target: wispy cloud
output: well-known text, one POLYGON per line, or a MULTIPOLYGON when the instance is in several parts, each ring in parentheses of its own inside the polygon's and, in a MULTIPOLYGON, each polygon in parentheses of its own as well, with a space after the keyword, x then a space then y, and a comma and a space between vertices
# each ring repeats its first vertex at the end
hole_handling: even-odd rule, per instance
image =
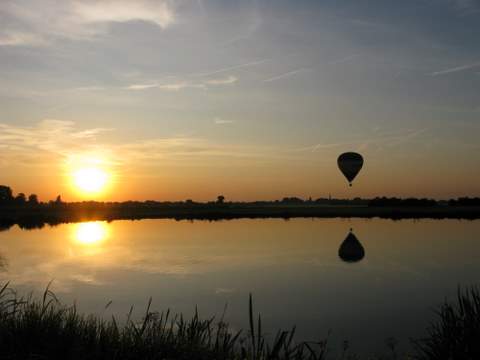
POLYGON ((124 87, 124 89, 129 90, 145 90, 159 87, 159 84, 153 83, 155 84, 134 84, 124 87))
POLYGON ((139 20, 153 23, 164 29, 173 23, 174 19, 173 11, 168 1, 157 0, 153 1, 139 0, 134 1, 124 0, 108 0, 106 1, 75 1, 72 6, 73 14, 77 15, 82 23, 89 24, 105 22, 125 22, 139 20))
POLYGON ((204 84, 198 84, 186 82, 181 81, 183 82, 172 83, 160 85, 158 85, 158 88, 162 90, 173 91, 178 91, 184 89, 199 89, 206 90, 207 88, 208 87, 204 84))
POLYGON ((361 53, 356 53, 332 61, 327 64, 331 65, 335 65, 339 64, 346 63, 362 55, 361 53))
POLYGON ((375 136, 364 136, 344 141, 331 143, 320 143, 300 148, 295 149, 296 152, 316 152, 320 150, 339 148, 353 148, 359 151, 364 150, 370 146, 374 145, 378 147, 395 147, 410 141, 418 137, 422 134, 426 133, 429 129, 423 128, 421 129, 409 129, 393 133, 378 133, 378 128, 375 132, 375 136))
POLYGON ((4 146, 0 158, 3 164, 13 161, 18 163, 23 161, 32 166, 31 158, 36 159, 34 163, 41 166, 41 153, 46 153, 63 158, 67 158, 72 152, 82 152, 86 150, 96 148, 95 141, 100 134, 112 130, 105 128, 95 128, 81 130, 77 129, 74 122, 48 119, 40 122, 34 126, 27 126, 23 127, 10 124, 0 123, 0 143, 4 146))
POLYGON ((218 125, 223 125, 232 124, 235 122, 232 120, 228 120, 220 118, 215 118, 214 121, 214 123, 218 125))
POLYGON ((450 68, 434 72, 429 75, 433 76, 445 75, 449 74, 468 70, 480 67, 480 62, 476 62, 474 63, 450 68))
POLYGON ((206 77, 221 73, 244 68, 254 66, 261 65, 271 60, 269 59, 260 59, 262 60, 258 60, 247 62, 240 64, 222 68, 219 69, 201 73, 193 74, 193 76, 203 77, 204 76, 206 77))
POLYGON ((102 91, 106 89, 105 87, 92 85, 93 86, 83 86, 77 87, 70 89, 73 91, 84 91, 88 92, 93 91, 102 91))
POLYGON ((53 40, 63 38, 81 40, 92 39, 107 32, 109 23, 121 23, 133 21, 145 21, 164 29, 175 22, 175 13, 170 1, 163 0, 105 0, 101 1, 91 0, 80 1, 72 0, 57 1, 53 0, 31 0, 27 1, 4 1, 0 9, 0 16, 6 20, 0 31, 0 45, 43 45, 53 40))
POLYGON ((123 88, 129 90, 139 90, 158 89, 168 91, 178 91, 186 89, 198 89, 205 90, 209 88, 209 87, 230 85, 236 83, 238 80, 238 78, 232 75, 225 78, 220 78, 197 82, 192 82, 184 80, 179 80, 167 83, 157 83, 135 84, 129 85, 123 88))
POLYGON ((270 78, 263 80, 265 82, 271 82, 286 78, 290 77, 303 72, 311 70, 307 68, 300 68, 295 70, 280 74, 270 78))
POLYGON ((164 164, 170 161, 174 164, 179 164, 183 162, 190 162, 194 161, 197 165, 201 163, 202 159, 209 164, 212 158, 246 159, 257 158, 273 159, 283 157, 278 153, 278 149, 271 148, 264 146, 225 144, 216 143, 204 138, 189 137, 179 136, 180 137, 160 138, 150 139, 133 142, 126 144, 111 146, 116 154, 122 154, 122 162, 129 161, 136 164, 143 162, 146 163, 154 163, 161 159, 164 164))
MULTIPOLYGON (((79 129, 77 124, 71 121, 51 120, 44 120, 33 126, 19 126, 11 124, 0 123, 0 142, 2 150, 0 154, 0 163, 4 165, 8 163, 18 165, 20 158, 22 163, 42 165, 46 161, 45 157, 46 153, 57 157, 59 161, 68 161, 74 157, 84 154, 101 154, 108 158, 108 163, 113 166, 129 164, 155 164, 160 160, 164 163, 179 164, 177 163, 194 161, 198 165, 203 159, 206 163, 210 163, 212 157, 238 159, 260 158, 267 159, 281 159, 288 155, 280 150, 269 146, 252 145, 221 144, 204 138, 184 136, 174 136, 163 138, 142 139, 123 142, 111 142, 101 136, 105 133, 114 129, 101 128, 79 129)), ((228 121, 218 119, 219 123, 228 124, 228 121)), ((53 158, 48 158, 50 166, 53 158)))
POLYGON ((46 43, 45 39, 35 34, 12 30, 4 30, 2 33, 0 30, 0 46, 18 46, 25 45, 38 46, 45 45, 46 43))
POLYGON ((479 1, 473 0, 449 0, 452 5, 463 15, 469 15, 474 13, 478 13, 480 10, 480 3, 477 2, 479 1))
POLYGON ((209 80, 205 82, 206 84, 215 85, 225 85, 232 84, 238 81, 238 78, 235 76, 229 75, 231 76, 225 77, 227 78, 213 79, 209 80))
POLYGON ((240 34, 229 39, 221 44, 220 46, 229 46, 238 42, 250 39, 258 30, 261 26, 263 22, 263 19, 257 7, 256 6, 252 8, 252 13, 248 16, 245 28, 240 31, 240 34))

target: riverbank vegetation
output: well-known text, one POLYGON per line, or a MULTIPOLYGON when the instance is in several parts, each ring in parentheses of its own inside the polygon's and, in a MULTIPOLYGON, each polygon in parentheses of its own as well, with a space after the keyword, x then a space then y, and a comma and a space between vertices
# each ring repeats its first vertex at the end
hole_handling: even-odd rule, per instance
POLYGON ((303 217, 331 218, 335 217, 348 218, 359 218, 412 219, 430 218, 435 219, 480 219, 480 198, 467 198, 445 201, 438 201, 430 199, 400 199, 396 198, 354 199, 340 199, 324 198, 303 200, 295 197, 290 197, 272 201, 255 201, 249 202, 227 201, 222 194, 212 201, 198 202, 188 199, 184 201, 153 201, 99 202, 92 201, 76 202, 64 202, 59 194, 54 201, 43 202, 34 194, 27 196, 21 192, 15 196, 9 186, 0 186, 0 231, 5 230, 16 224, 25 229, 41 228, 46 225, 56 225, 62 223, 101 220, 107 221, 172 218, 179 220, 216 220, 246 218, 281 218, 285 219, 303 217))
MULTIPOLYGON (((315 342, 298 342, 295 338, 295 328, 285 331, 279 331, 274 339, 267 340, 263 331, 261 317, 254 314, 252 299, 250 296, 248 316, 250 327, 244 331, 234 331, 221 319, 202 319, 197 312, 189 319, 166 312, 159 313, 152 311, 149 304, 141 321, 136 323, 129 314, 123 326, 113 317, 109 320, 80 314, 75 307, 62 305, 48 287, 41 298, 21 297, 7 284, 0 291, 0 358, 5 359, 191 359, 253 359, 257 360, 270 359, 324 360, 329 359, 361 359, 355 355, 349 353, 347 344, 338 351, 331 352, 328 341, 322 340, 315 342)), ((459 290, 457 301, 452 303, 447 302, 438 309, 425 338, 414 340, 412 354, 397 354, 394 340, 387 342, 387 354, 383 357, 367 357, 371 359, 480 359, 480 293, 475 287, 465 290, 459 290)))

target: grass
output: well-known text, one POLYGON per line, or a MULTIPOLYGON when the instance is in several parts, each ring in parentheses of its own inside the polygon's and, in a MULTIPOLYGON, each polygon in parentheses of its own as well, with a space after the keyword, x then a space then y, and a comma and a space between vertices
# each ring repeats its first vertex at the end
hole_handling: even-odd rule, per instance
MULTIPOLYGON (((168 311, 160 313, 150 311, 151 299, 141 322, 133 321, 130 312, 124 325, 120 326, 114 316, 109 320, 80 314, 75 307, 62 305, 48 286, 40 299, 20 296, 7 284, 0 289, 0 359, 166 359, 226 359, 239 360, 296 359, 301 360, 360 359, 354 355, 350 355, 347 341, 335 357, 328 350, 327 341, 296 343, 295 338, 295 328, 288 331, 279 331, 273 341, 267 341, 263 332, 261 317, 254 314, 252 296, 249 300, 249 330, 234 332, 221 318, 217 321, 213 318, 202 320, 196 311, 192 318, 186 319, 180 315, 173 315, 168 311)), ((396 340, 390 339, 385 343, 390 351, 387 357, 368 357, 368 359, 418 359, 422 360, 445 359, 480 359, 480 292, 475 287, 465 290, 459 290, 456 303, 446 303, 438 309, 436 319, 429 327, 425 338, 413 341, 415 353, 401 357, 396 353, 396 340)))
POLYGON ((0 359, 209 359, 310 359, 320 360, 326 358, 326 342, 296 344, 293 340, 295 329, 279 332, 271 345, 266 341, 262 329, 261 316, 254 320, 253 305, 251 296, 249 306, 250 328, 248 332, 232 332, 227 324, 221 319, 216 322, 214 318, 201 320, 197 312, 191 319, 185 319, 180 315, 173 315, 169 312, 158 313, 150 311, 150 301, 142 321, 138 323, 133 321, 130 312, 125 325, 119 326, 116 319, 104 320, 97 317, 79 314, 75 306, 63 306, 48 287, 39 301, 30 296, 26 298, 20 297, 6 284, 0 291, 0 359))
POLYGON ((432 322, 427 330, 427 336, 422 339, 413 341, 418 355, 415 358, 422 360, 430 360, 434 359, 438 360, 465 359, 480 359, 480 290, 474 286, 463 290, 459 288, 457 292, 457 298, 455 303, 446 302, 436 310, 436 320, 432 322))

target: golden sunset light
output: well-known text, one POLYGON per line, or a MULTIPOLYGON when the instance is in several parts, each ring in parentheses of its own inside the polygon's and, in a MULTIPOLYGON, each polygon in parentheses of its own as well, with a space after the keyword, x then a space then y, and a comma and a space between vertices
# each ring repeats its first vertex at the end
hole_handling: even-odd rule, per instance
POLYGON ((83 168, 79 169, 73 173, 73 177, 74 183, 78 190, 84 193, 89 194, 93 194, 101 192, 107 184, 109 176, 105 170, 98 168, 92 167, 90 168, 83 168))
POLYGON ((0 359, 218 359, 294 359, 327 358, 455 360, 480 359, 480 305, 465 318, 462 307, 476 308, 480 293, 480 0, 274 0, 0 0, 0 320, 0 355, 0 359), (183 334, 194 331, 195 341, 183 334), (175 314, 171 326, 167 310, 175 314))
POLYGON ((112 182, 112 172, 105 157, 99 154, 86 153, 88 154, 79 154, 70 156, 65 165, 65 170, 71 186, 72 192, 81 199, 93 200, 106 195, 107 191, 110 187, 112 182))
POLYGON ((108 234, 108 228, 104 223, 100 222, 85 222, 77 225, 74 231, 74 238, 76 242, 85 245, 90 245, 97 244, 103 241, 107 238, 108 234))

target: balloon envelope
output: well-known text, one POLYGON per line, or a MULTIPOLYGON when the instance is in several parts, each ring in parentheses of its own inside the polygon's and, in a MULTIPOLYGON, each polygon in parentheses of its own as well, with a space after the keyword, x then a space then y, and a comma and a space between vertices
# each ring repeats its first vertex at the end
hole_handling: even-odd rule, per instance
POLYGON ((355 178, 361 169, 364 162, 363 158, 360 154, 353 152, 348 152, 341 154, 338 158, 337 163, 340 170, 346 178, 350 184, 355 178))

